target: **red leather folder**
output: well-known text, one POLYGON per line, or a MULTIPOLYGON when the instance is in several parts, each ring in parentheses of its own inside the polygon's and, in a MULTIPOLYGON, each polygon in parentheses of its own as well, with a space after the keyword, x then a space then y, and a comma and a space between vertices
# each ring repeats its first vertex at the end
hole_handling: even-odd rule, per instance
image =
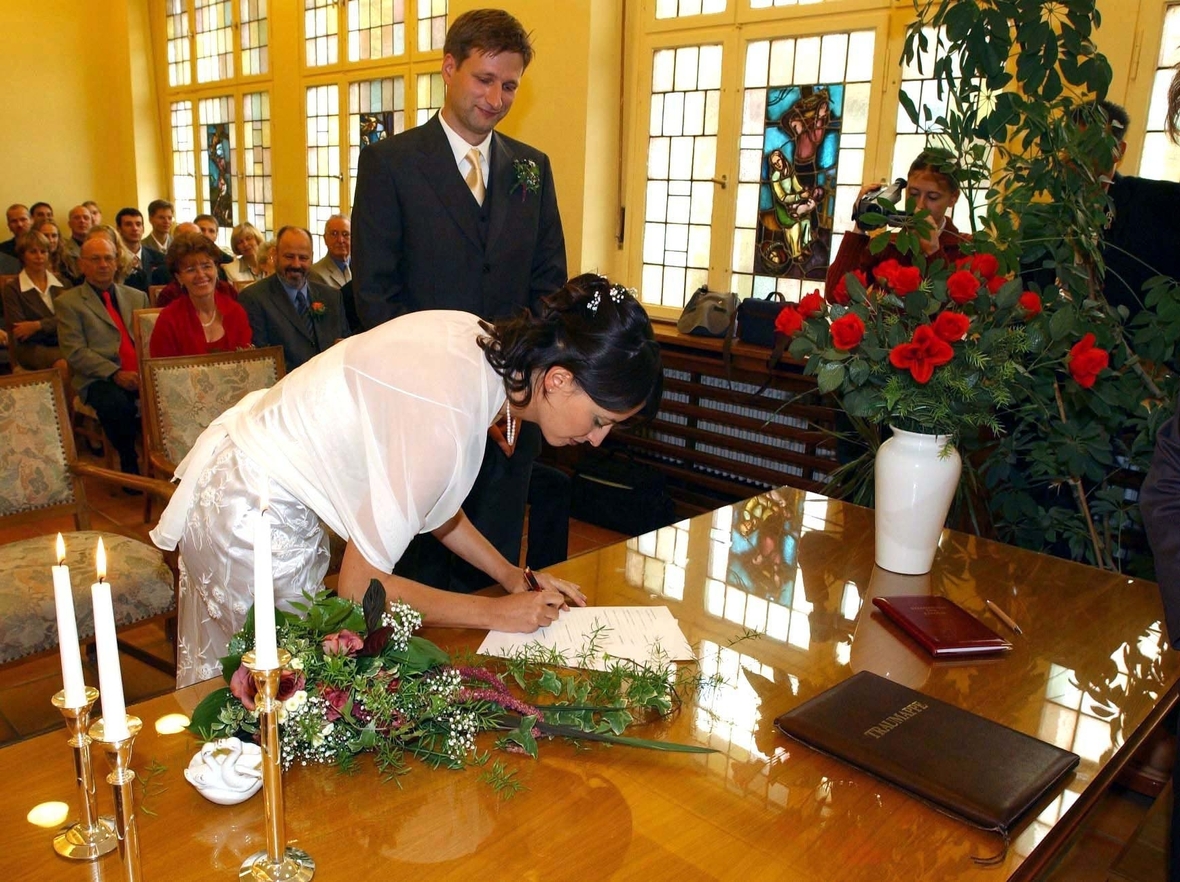
POLYGON ((899 595, 888 597, 875 597, 872 602, 886 616, 912 637, 928 652, 936 658, 950 658, 1004 652, 1012 650, 1012 644, 965 610, 945 597, 925 595, 899 595))

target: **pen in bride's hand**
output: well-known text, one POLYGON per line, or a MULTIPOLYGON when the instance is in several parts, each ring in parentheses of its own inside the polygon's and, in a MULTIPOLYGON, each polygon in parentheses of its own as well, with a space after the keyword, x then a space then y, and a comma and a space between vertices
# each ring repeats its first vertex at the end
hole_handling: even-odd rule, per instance
POLYGON ((1023 631, 1016 622, 989 599, 985 599, 985 604, 990 611, 1004 624, 1016 633, 1022 635, 1023 631))
POLYGON ((529 591, 534 592, 538 592, 543 590, 540 584, 530 567, 526 566, 523 570, 524 578, 529 591))

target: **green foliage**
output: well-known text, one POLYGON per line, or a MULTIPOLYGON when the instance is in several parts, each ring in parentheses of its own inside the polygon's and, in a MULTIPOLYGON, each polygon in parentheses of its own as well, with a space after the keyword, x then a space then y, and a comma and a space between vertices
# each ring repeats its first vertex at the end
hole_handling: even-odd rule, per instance
MULTIPOLYGON (((1170 411, 1177 387, 1173 373, 1180 333, 1180 292, 1172 278, 1155 277, 1143 288, 1144 309, 1128 322, 1125 310, 1111 309, 1103 295, 1103 232, 1111 205, 1101 178, 1108 171, 1116 142, 1093 102, 1106 96, 1112 69, 1093 41, 1100 20, 1095 0, 1046 5, 1026 0, 918 0, 906 39, 904 61, 919 62, 934 38, 943 43, 932 72, 947 110, 937 117, 902 94, 900 100, 911 120, 926 129, 930 143, 951 152, 965 196, 986 185, 986 203, 972 206, 973 251, 994 251, 1005 270, 1039 271, 1049 281, 1040 292, 1046 312, 1000 345, 998 361, 988 333, 963 361, 969 370, 984 370, 992 382, 986 391, 972 385, 970 372, 948 376, 944 391, 950 406, 973 393, 990 395, 999 418, 975 421, 979 431, 960 431, 958 443, 990 517, 979 529, 1020 545, 1118 569, 1149 573, 1149 559, 1134 552, 1143 546, 1136 506, 1128 492, 1147 468, 1156 432, 1170 411), (1086 333, 1094 333, 1098 347, 1110 351, 1110 365, 1089 389, 1081 387, 1064 369, 1067 350, 1086 333)), ((884 387, 888 404, 905 413, 931 403, 895 382, 884 387)), ((844 397, 849 411, 869 418, 876 415, 866 395, 844 397)), ((1007 309, 1022 287, 1014 282, 994 296, 996 313, 1007 309)))

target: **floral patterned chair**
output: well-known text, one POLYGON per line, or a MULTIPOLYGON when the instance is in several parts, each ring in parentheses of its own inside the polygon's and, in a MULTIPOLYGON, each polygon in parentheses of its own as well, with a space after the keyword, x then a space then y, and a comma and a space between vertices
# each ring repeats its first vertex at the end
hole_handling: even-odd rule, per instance
MULTIPOLYGON (((89 586, 95 579, 94 553, 100 536, 105 547, 118 627, 176 615, 176 573, 156 547, 117 533, 92 530, 82 477, 169 497, 173 488, 165 482, 125 474, 77 461, 60 374, 53 369, 0 377, 0 518, 0 527, 41 525, 51 532, 0 546, 0 664, 56 649, 58 645, 55 605, 50 569, 55 561, 55 537, 63 515, 72 516, 76 530, 64 535, 80 638, 84 640, 93 636, 93 616, 89 586)), ((121 650, 165 671, 175 672, 171 662, 121 643, 121 650)))
POLYGON ((147 428, 145 436, 148 460, 155 475, 169 478, 203 430, 217 417, 251 391, 270 387, 283 377, 286 368, 280 346, 229 353, 150 359, 142 361, 144 377, 141 387, 141 406, 145 409, 147 428))

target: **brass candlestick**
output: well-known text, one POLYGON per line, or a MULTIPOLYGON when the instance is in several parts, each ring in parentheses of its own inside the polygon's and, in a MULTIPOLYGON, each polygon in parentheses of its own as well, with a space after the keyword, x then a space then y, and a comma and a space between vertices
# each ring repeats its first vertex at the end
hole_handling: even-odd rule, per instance
POLYGON ((256 704, 259 711, 267 850, 248 856, 240 868, 239 880, 255 880, 261 882, 306 882, 314 877, 315 861, 305 852, 287 845, 285 830, 278 718, 280 703, 277 698, 282 671, 292 659, 289 652, 279 648, 277 668, 256 668, 254 652, 247 652, 241 661, 251 672, 258 690, 256 704))
POLYGON ((127 882, 141 882, 142 878, 138 827, 133 787, 135 774, 130 765, 134 741, 142 726, 141 719, 127 714, 126 721, 128 734, 125 738, 112 739, 107 737, 104 719, 99 719, 89 728, 91 738, 102 745, 111 769, 106 779, 113 789, 116 811, 115 820, 119 851, 124 867, 124 875, 127 882))
POLYGON ((90 749, 91 739, 87 733, 92 708, 100 693, 95 687, 85 687, 84 704, 76 707, 67 707, 64 689, 53 696, 52 703, 63 714, 70 737, 67 743, 73 748, 75 775, 79 798, 80 819, 55 836, 53 842, 54 849, 61 856, 77 860, 93 860, 114 850, 118 844, 114 817, 98 815, 95 782, 90 749))

